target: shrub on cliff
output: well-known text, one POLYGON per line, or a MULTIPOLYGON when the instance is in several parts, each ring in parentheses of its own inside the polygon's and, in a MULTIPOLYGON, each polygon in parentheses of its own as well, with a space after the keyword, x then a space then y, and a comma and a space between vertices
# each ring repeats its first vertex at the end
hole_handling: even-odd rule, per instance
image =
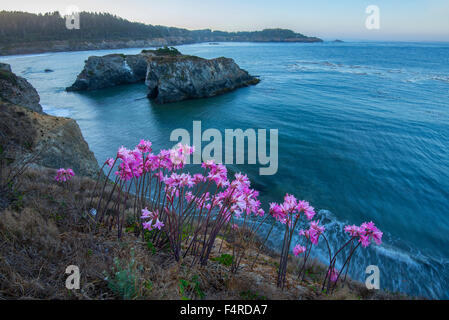
POLYGON ((142 53, 153 53, 158 56, 164 56, 168 55, 171 56, 175 56, 182 55, 180 51, 173 47, 169 47, 165 46, 163 48, 159 48, 155 50, 142 50, 142 53))

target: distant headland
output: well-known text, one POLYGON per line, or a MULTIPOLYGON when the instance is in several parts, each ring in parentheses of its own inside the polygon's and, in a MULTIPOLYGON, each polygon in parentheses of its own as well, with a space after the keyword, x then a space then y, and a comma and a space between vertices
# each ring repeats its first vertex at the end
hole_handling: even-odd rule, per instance
POLYGON ((172 27, 148 25, 141 23, 129 21, 107 13, 98 13, 80 12, 80 29, 66 29, 65 21, 58 12, 42 14, 35 14, 23 12, 0 11, 0 55, 26 54, 48 52, 74 51, 111 49, 141 47, 157 47, 206 42, 206 43, 229 42, 303 42, 307 43, 322 42, 320 38, 307 36, 287 29, 265 29, 261 31, 243 32, 227 32, 208 29, 200 30, 191 30, 172 27))

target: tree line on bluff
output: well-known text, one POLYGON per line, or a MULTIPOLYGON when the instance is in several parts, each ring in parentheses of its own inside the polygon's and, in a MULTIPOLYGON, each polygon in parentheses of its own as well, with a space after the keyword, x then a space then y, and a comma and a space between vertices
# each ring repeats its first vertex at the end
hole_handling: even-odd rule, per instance
POLYGON ((281 29, 266 29, 261 31, 247 32, 233 32, 213 31, 209 29, 191 31, 186 29, 171 27, 149 25, 130 21, 108 13, 98 13, 80 12, 80 29, 67 29, 65 25, 65 19, 57 12, 41 14, 35 14, 23 12, 0 11, 0 43, 7 44, 26 42, 68 40, 76 41, 121 40, 144 40, 160 38, 179 37, 185 38, 193 42, 210 41, 287 41, 291 40, 313 42, 322 40, 313 37, 309 37, 291 30, 281 29))

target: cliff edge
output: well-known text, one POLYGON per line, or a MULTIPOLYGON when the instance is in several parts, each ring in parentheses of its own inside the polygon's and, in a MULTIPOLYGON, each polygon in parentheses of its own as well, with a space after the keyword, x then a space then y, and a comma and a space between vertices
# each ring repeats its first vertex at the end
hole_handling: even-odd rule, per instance
POLYGON ((22 160, 28 158, 33 159, 31 163, 51 168, 71 167, 77 174, 94 177, 99 173, 99 166, 93 153, 84 139, 77 123, 73 119, 48 115, 42 112, 42 108, 37 103, 40 99, 35 89, 23 78, 19 77, 12 73, 9 64, 0 64, 2 75, 8 74, 9 80, 0 79, 0 147, 5 156, 11 161, 22 160))
POLYGON ((32 110, 38 112, 42 113, 42 108, 40 104, 40 98, 37 92, 33 86, 25 79, 13 73, 9 64, 0 63, 0 100, 23 106, 32 110))

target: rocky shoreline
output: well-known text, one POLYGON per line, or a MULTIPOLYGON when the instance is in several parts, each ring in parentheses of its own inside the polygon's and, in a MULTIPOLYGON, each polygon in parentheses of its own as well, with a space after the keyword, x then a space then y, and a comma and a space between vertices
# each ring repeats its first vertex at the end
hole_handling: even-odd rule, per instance
MULTIPOLYGON (((77 42, 70 40, 48 41, 42 41, 21 43, 17 43, 0 46, 0 56, 34 54, 38 54, 52 52, 90 51, 95 50, 105 50, 116 49, 137 48, 173 46, 198 43, 211 43, 207 38, 199 42, 193 38, 175 37, 171 37, 169 38, 161 38, 142 40, 112 40, 90 41, 81 41, 77 42)), ((303 43, 309 43, 324 42, 320 39, 316 38, 311 38, 309 39, 270 39, 266 41, 249 41, 252 42, 269 42, 290 43, 294 42, 303 43)), ((220 41, 221 42, 234 42, 228 40, 220 41)))
POLYGON ((70 40, 48 41, 38 41, 34 42, 18 43, 0 46, 0 56, 29 54, 37 54, 51 52, 86 51, 116 49, 134 48, 153 47, 160 47, 195 43, 194 39, 172 38, 167 39, 163 38, 156 38, 158 39, 136 40, 112 40, 90 41, 78 41, 78 42, 70 40))
POLYGON ((146 81, 145 82, 149 89, 148 98, 160 104, 175 102, 184 100, 210 97, 222 94, 243 87, 257 84, 260 80, 239 67, 232 59, 223 57, 212 59, 205 59, 195 56, 183 55, 173 48, 165 48, 156 50, 143 50, 141 54, 134 55, 112 54, 99 57, 95 56, 89 57, 83 69, 72 86, 65 89, 69 91, 87 91, 101 89, 120 85, 146 81))

